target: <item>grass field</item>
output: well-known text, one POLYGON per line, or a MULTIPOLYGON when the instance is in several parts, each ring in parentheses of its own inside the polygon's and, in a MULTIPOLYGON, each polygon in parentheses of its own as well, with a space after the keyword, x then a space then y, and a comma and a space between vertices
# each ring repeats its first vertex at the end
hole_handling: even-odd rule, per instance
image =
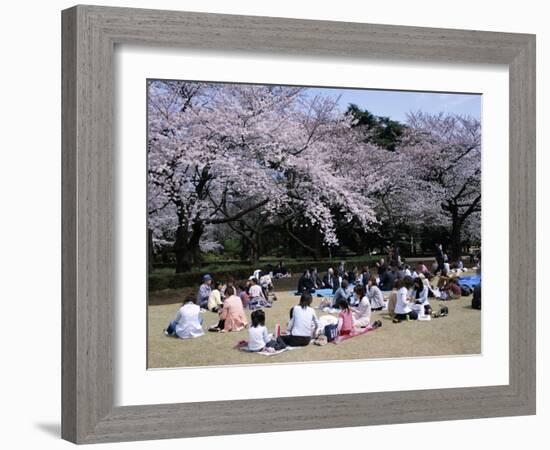
MULTIPOLYGON (((148 311, 148 368, 250 364, 283 363, 294 362, 425 356, 481 354, 481 311, 470 308, 471 296, 442 303, 431 298, 432 307, 437 311, 441 303, 449 307, 449 316, 429 321, 411 321, 394 324, 386 312, 374 312, 372 320, 381 320, 383 325, 380 329, 338 344, 329 344, 322 347, 311 345, 301 349, 286 352, 270 357, 238 351, 232 347, 240 340, 247 339, 247 331, 224 333, 206 333, 201 338, 184 340, 164 336, 163 330, 174 317, 181 304, 183 290, 168 290, 157 293, 151 293, 148 311)), ((267 323, 268 328, 271 332, 277 322, 281 324, 282 330, 286 329, 289 309, 298 302, 298 297, 289 293, 288 288, 275 284, 278 300, 271 309, 266 309, 267 323)), ((206 312, 204 316, 206 327, 217 323, 217 314, 206 312)), ((314 297, 314 308, 319 304, 320 298, 314 297)), ((318 317, 327 313, 317 311, 318 317)))

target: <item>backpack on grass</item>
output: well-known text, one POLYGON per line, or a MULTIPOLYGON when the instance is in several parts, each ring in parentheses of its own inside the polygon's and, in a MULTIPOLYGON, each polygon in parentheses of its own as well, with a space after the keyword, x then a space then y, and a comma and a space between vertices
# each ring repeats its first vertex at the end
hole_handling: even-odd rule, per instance
POLYGON ((330 324, 325 326, 324 330, 324 334, 326 337, 328 342, 331 342, 335 340, 338 334, 338 325, 336 324, 330 324))
POLYGON ((472 290, 469 286, 463 285, 461 285, 461 296, 468 296, 472 294, 472 290))

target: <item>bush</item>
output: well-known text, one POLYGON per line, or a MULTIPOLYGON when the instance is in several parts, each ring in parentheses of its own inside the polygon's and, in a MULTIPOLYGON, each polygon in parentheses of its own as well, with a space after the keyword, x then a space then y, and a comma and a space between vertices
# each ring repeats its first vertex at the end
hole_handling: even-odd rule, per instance
MULTIPOLYGON (((260 268, 265 269, 268 264, 276 265, 277 261, 261 261, 258 266, 254 266, 242 264, 229 264, 225 266, 218 263, 203 268, 198 271, 176 274, 173 267, 169 268, 163 268, 150 274, 148 280, 148 290, 151 292, 169 288, 173 289, 177 289, 185 287, 197 286, 202 282, 202 277, 205 273, 209 273, 215 280, 225 280, 230 277, 240 280, 247 279, 256 269, 260 268)), ((290 261, 285 263, 285 267, 294 274, 300 274, 310 267, 317 267, 319 272, 326 272, 329 267, 335 268, 339 265, 340 259, 326 260, 315 261, 311 260, 295 261, 290 261)), ((356 264, 359 269, 365 265, 371 266, 374 262, 378 260, 378 256, 364 256, 345 259, 347 269, 351 270, 356 264)))

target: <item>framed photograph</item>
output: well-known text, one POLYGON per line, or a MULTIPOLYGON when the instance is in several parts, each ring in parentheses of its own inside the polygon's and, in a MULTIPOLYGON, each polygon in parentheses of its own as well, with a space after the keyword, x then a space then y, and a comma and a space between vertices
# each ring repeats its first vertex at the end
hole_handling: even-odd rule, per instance
POLYGON ((535 39, 534 35, 86 6, 76 6, 62 12, 63 36, 63 300, 62 436, 75 443, 92 443, 518 415, 535 414, 535 39))

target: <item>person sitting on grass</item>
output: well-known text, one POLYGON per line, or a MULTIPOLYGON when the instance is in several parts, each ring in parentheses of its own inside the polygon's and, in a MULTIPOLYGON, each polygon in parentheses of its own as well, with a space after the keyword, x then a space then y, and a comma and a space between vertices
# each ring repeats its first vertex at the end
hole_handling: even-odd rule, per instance
POLYGON ((359 276, 359 283, 366 287, 370 278, 371 278, 370 272, 368 266, 363 266, 362 269, 361 273, 359 276))
POLYGON ((259 280, 259 285, 261 286, 264 296, 266 299, 269 297, 269 293, 273 290, 273 284, 272 279, 270 274, 266 272, 266 273, 262 274, 262 275, 259 280))
POLYGON ((379 285, 381 291, 390 291, 394 288, 396 277, 394 270, 390 269, 384 271, 383 275, 380 276, 380 280, 379 285))
POLYGON ((217 313, 223 305, 221 291, 224 290, 222 282, 216 282, 213 289, 210 294, 207 305, 209 311, 217 313))
POLYGON ((196 297, 192 295, 188 295, 185 299, 181 307, 177 312, 175 320, 172 320, 163 333, 167 336, 176 336, 182 339, 196 338, 202 336, 204 333, 202 326, 203 319, 200 312, 200 308, 197 304, 196 297))
POLYGON ((414 279, 412 297, 415 304, 420 305, 423 309, 425 314, 430 315, 432 311, 428 298, 429 288, 422 278, 419 277, 414 279))
POLYGON ((359 282, 359 278, 360 274, 357 266, 354 266, 352 270, 347 273, 348 277, 348 282, 349 280, 350 284, 355 284, 359 282))
POLYGON ((371 304, 368 297, 366 293, 365 287, 362 285, 358 285, 354 288, 357 298, 361 299, 357 308, 352 308, 354 326, 359 328, 363 328, 370 325, 371 319, 371 304))
POLYGON ((353 314, 351 309, 347 301, 343 299, 340 299, 337 304, 340 309, 337 328, 338 336, 343 336, 351 334, 353 327, 353 314))
POLYGON ((199 288, 197 295, 197 301, 199 306, 204 309, 207 309, 208 301, 211 291, 212 278, 209 274, 205 274, 202 279, 202 283, 199 288))
POLYGON ((226 288, 226 298, 224 301, 223 306, 219 314, 219 321, 217 325, 209 328, 208 331, 215 332, 222 332, 241 331, 248 325, 240 297, 235 294, 235 288, 232 286, 226 288))
POLYGON ((287 347, 286 345, 281 337, 274 339, 270 339, 265 323, 265 312, 262 310, 256 310, 251 313, 251 325, 248 331, 248 350, 254 352, 258 352, 270 349, 273 351, 281 350, 287 347))
POLYGON ((297 290, 297 294, 300 294, 304 292, 312 293, 315 291, 314 282, 312 278, 311 272, 310 269, 306 269, 303 274, 300 278, 298 282, 297 290))
POLYGON ((312 299, 311 293, 305 292, 301 294, 299 305, 294 306, 291 312, 291 318, 288 324, 287 330, 287 334, 282 336, 284 343, 288 346, 296 347, 303 346, 307 346, 310 342, 319 325, 314 309, 311 307, 312 299))
POLYGON ((445 300, 460 299, 461 295, 461 288, 459 282, 457 278, 450 278, 440 290, 440 296, 441 300, 445 300))
POLYGON ((376 280, 376 276, 371 276, 366 286, 366 291, 368 298, 370 302, 371 310, 374 311, 379 311, 383 310, 386 305, 382 292, 378 286, 376 280))
POLYGON ((323 282, 320 277, 318 271, 316 267, 311 267, 310 272, 311 279, 313 283, 313 287, 315 290, 324 288, 323 287, 323 282))
POLYGON ((276 267, 274 272, 274 276, 277 278, 289 277, 291 275, 290 274, 287 270, 282 260, 280 260, 276 267))
POLYGON ((338 288, 334 294, 332 305, 333 308, 337 308, 340 300, 345 300, 347 304, 348 302, 348 298, 349 298, 347 290, 348 290, 349 285, 348 281, 346 279, 342 280, 341 286, 338 288))
POLYGON ((418 263, 416 269, 416 271, 418 275, 422 274, 427 275, 425 274, 429 273, 428 269, 425 264, 421 263, 418 263))
POLYGON ((412 300, 409 296, 408 289, 412 287, 412 278, 406 277, 400 282, 400 286, 397 292, 396 299, 394 323, 398 323, 404 320, 415 320, 419 317, 416 311, 412 309, 411 305, 413 304, 412 300))
POLYGON ((338 288, 340 286, 339 279, 334 273, 334 268, 330 267, 327 272, 323 279, 323 287, 327 289, 331 289, 334 294, 335 292, 338 288))
POLYGON ((241 285, 239 285, 239 296, 241 299, 243 306, 243 308, 247 308, 250 299, 249 295, 245 286, 241 285))
POLYGON ((253 278, 250 280, 251 284, 249 290, 249 295, 250 299, 248 304, 248 308, 251 309, 267 307, 271 307, 272 306, 265 296, 263 290, 259 284, 257 279, 253 278))
POLYGON ((437 283, 437 288, 441 290, 442 289, 446 286, 452 277, 451 274, 444 270, 442 270, 437 283))

